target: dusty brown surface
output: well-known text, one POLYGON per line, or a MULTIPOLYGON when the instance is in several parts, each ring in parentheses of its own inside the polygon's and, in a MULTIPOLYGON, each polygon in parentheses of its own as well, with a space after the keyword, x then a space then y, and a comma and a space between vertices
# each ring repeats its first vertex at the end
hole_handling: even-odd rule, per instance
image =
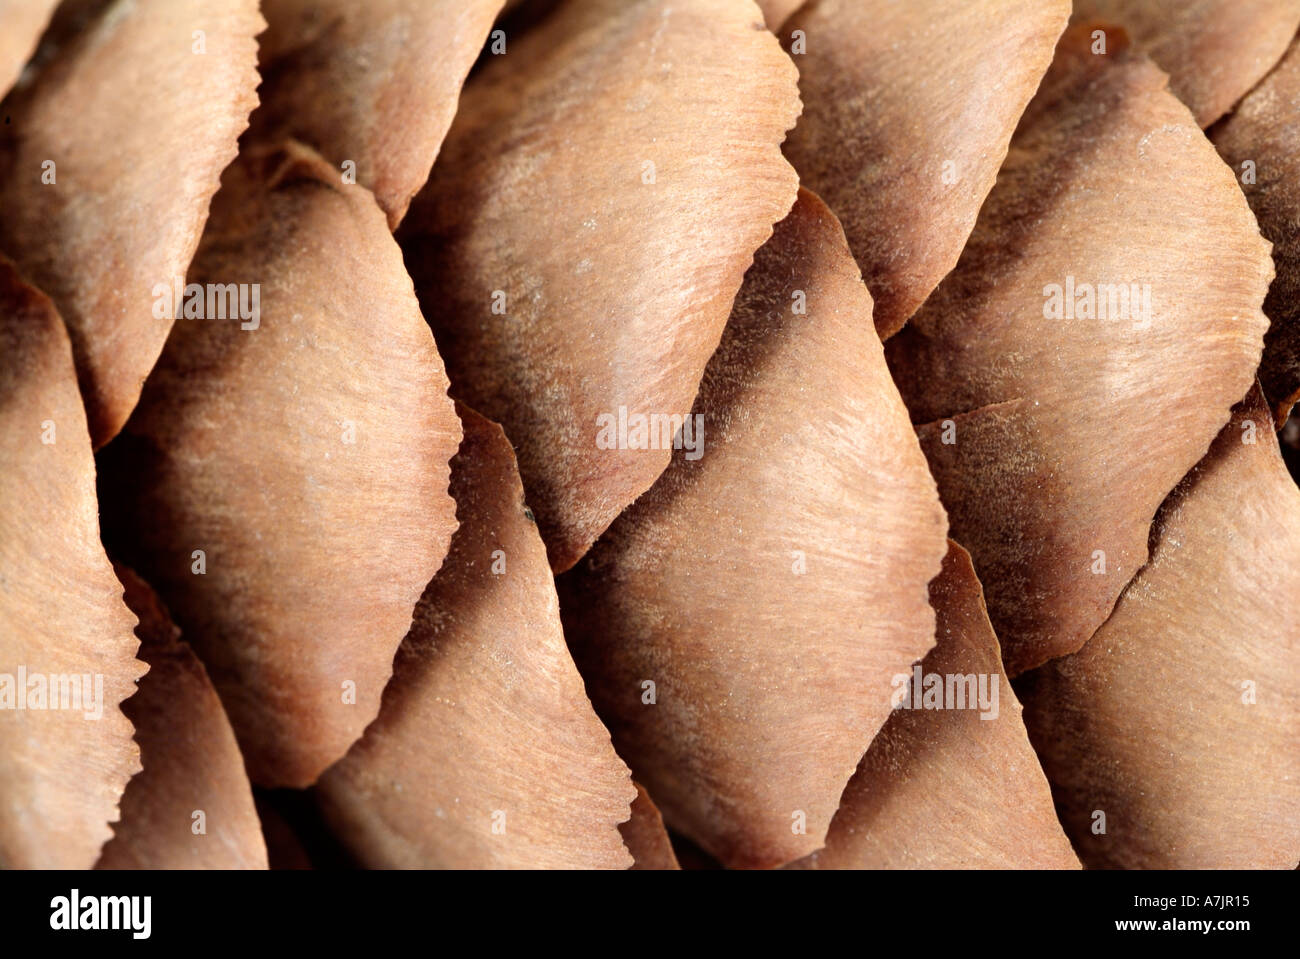
POLYGON ((791 14, 801 6, 804 0, 757 0, 758 5, 764 16, 764 20, 767 27, 774 32, 778 32, 791 14))
POLYGON ((342 761, 326 773, 317 790, 327 820, 363 866, 384 868, 626 868, 633 863, 618 830, 636 794, 627 771, 591 706, 561 632, 554 583, 538 531, 525 504, 512 449, 498 426, 461 407, 466 437, 454 462, 452 488, 460 524, 447 559, 421 599, 411 631, 400 649, 378 719, 342 761))
POLYGON ((140 621, 135 634, 142 640, 139 656, 150 667, 136 694, 124 704, 123 711, 135 727, 143 768, 128 784, 121 802, 121 817, 97 864, 98 869, 267 869, 267 852, 243 760, 223 707, 199 659, 184 642, 153 590, 128 568, 117 566, 114 570, 125 588, 125 602, 140 621))
POLYGON ((254 782, 271 786, 306 786, 348 749, 378 712, 380 696, 419 595, 443 559, 455 524, 447 467, 461 436, 442 365, 382 213, 365 189, 339 184, 332 168, 306 147, 292 144, 284 150, 244 157, 228 170, 190 280, 197 283, 260 283, 261 321, 179 319, 130 423, 103 457, 106 526, 123 560, 154 585, 208 669, 238 735, 254 782), (195 575, 193 550, 206 551, 206 573, 195 575))
POLYGON ((811 0, 780 30, 784 47, 792 49, 792 33, 802 31, 807 52, 795 55, 805 110, 785 149, 806 187, 818 192, 840 219, 875 303, 875 322, 883 339, 895 334, 956 264, 982 204, 991 189, 1020 116, 1051 62, 1053 48, 1069 17, 1069 0, 825 0, 811 0))
POLYGON ((106 5, 83 32, 62 46, 31 81, 3 104, 11 122, 0 128, 0 243, 32 282, 52 298, 68 327, 95 447, 105 444, 125 423, 167 338, 173 317, 155 289, 185 275, 201 235, 222 170, 236 155, 236 142, 257 102, 256 35, 264 26, 256 0, 122 0, 106 5), (207 53, 193 53, 193 31, 202 29, 207 53), (45 162, 54 161, 55 183, 42 183, 45 162))
POLYGON ((1154 529, 1152 560, 1126 591, 1113 615, 1082 650, 1024 677, 1025 721, 1051 781, 1060 818, 1085 865, 1095 868, 1294 868, 1300 860, 1300 648, 1300 613, 1294 599, 1300 592, 1300 493, 1280 459, 1273 423, 1262 396, 1257 389, 1237 409, 1205 458, 1164 503, 1154 529), (1094 832, 1095 811, 1105 813, 1105 834, 1094 832))
POLYGON ((651 485, 671 459, 667 449, 598 449, 597 418, 608 412, 686 414, 752 256, 793 202, 798 180, 778 148, 799 112, 795 68, 760 22, 753 0, 704 0, 686 5, 659 0, 589 0, 565 3, 470 79, 438 165, 399 233, 422 304, 448 360, 454 395, 503 426, 517 450, 525 486, 555 570, 569 569, 618 513, 651 485), (493 314, 495 292, 504 294, 503 314, 493 314))
POLYGON ((1232 175, 1150 60, 1113 44, 1107 58, 1090 54, 1087 27, 1069 30, 1050 73, 1028 110, 959 266, 887 349, 892 370, 919 430, 957 539, 971 551, 1011 676, 1079 648, 1107 617, 1122 589, 1146 559, 1149 525, 1163 498, 1202 455, 1254 378, 1267 322, 1261 308, 1273 270, 1268 247, 1232 175), (1140 294, 1125 312, 1119 298, 1104 320, 1080 314, 1077 288, 1121 285, 1140 294), (1048 288, 1076 284, 1075 315, 1051 316, 1048 288), (1150 290, 1149 311, 1141 307, 1143 288, 1150 290))
POLYGON ((461 87, 504 0, 276 0, 263 0, 262 10, 270 26, 260 43, 261 106, 253 118, 251 136, 270 142, 291 136, 314 147, 338 168, 345 160, 355 163, 356 182, 370 189, 395 229, 416 192, 424 184, 455 113, 461 87))
POLYGON ((1285 423, 1293 404, 1300 398, 1300 42, 1296 42, 1276 69, 1244 99, 1232 116, 1211 132, 1216 146, 1233 169, 1266 237, 1274 244, 1273 255, 1277 273, 1264 307, 1271 321, 1259 376, 1278 423, 1285 423), (1254 183, 1243 182, 1246 161, 1252 162, 1254 183))
POLYGON ((618 520, 560 588, 566 632, 600 714, 611 727, 616 745, 672 826, 729 866, 777 866, 819 848, 847 780, 889 712, 889 677, 906 669, 934 644, 934 615, 925 592, 946 551, 944 515, 871 324, 871 303, 836 219, 814 195, 802 191, 798 203, 755 259, 717 354, 711 359, 695 409, 705 420, 703 457, 689 461, 680 450, 661 480, 618 520), (806 295, 806 314, 792 312, 797 289, 806 295), (656 704, 643 702, 645 681, 656 684, 656 704), (799 812, 807 831, 794 832, 799 812))
POLYGON ((911 670, 903 670, 907 681, 895 687, 893 701, 910 707, 897 709, 881 729, 845 791, 822 849, 792 865, 798 869, 1077 869, 1080 865, 1055 815, 1049 786, 1025 731, 1021 707, 1002 668, 1000 649, 985 610, 981 588, 965 549, 951 542, 941 575, 930 584, 930 596, 937 615, 937 644, 921 663, 922 675, 955 676, 976 676, 976 703, 983 676, 989 706, 996 685, 996 715, 990 708, 985 719, 963 685, 960 705, 955 697, 941 709, 926 709, 926 686, 915 692, 911 670))
POLYGON ((0 99, 4 96, 18 79, 35 50, 42 32, 46 27, 59 0, 0 0, 0 23, 5 27, 0 33, 0 99))
POLYGON ((637 795, 631 806, 631 818, 618 826, 624 842, 634 859, 634 864, 631 868, 637 870, 677 870, 681 868, 664 825, 661 814, 644 788, 635 783, 637 795))
POLYGON ((1228 112, 1280 59, 1300 25, 1300 0, 1073 0, 1077 17, 1109 20, 1123 27, 1170 76, 1171 90, 1190 107, 1201 126, 1207 127, 1228 112))
POLYGON ((139 644, 131 632, 136 621, 122 600, 123 591, 100 544, 92 452, 67 334, 50 300, 23 281, 8 261, 0 257, 0 494, 0 668, 8 693, 0 710, 0 868, 87 869, 93 865, 116 820, 122 791, 141 764, 131 725, 118 706, 133 693, 146 666, 134 657, 139 644), (64 708, 73 702, 49 694, 33 700, 31 681, 37 675, 77 677, 79 693, 85 676, 91 697, 102 694, 100 718, 89 718, 96 706, 52 709, 55 697, 64 708), (16 709, 20 696, 27 705, 45 708, 16 709), (19 686, 19 668, 26 669, 26 681, 19 686))

